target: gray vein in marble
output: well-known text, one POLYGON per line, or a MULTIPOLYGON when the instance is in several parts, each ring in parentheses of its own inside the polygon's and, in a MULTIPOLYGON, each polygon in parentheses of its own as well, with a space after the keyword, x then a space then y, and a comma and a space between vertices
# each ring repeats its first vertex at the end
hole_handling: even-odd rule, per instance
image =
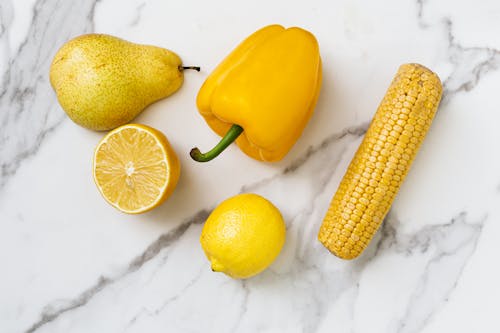
POLYGON ((308 161, 311 156, 325 149, 332 144, 348 136, 360 137, 364 135, 368 129, 369 123, 364 123, 359 125, 349 127, 343 130, 339 133, 335 133, 329 136, 325 139, 318 145, 314 147, 311 146, 306 152, 305 155, 293 162, 288 166, 284 169, 283 174, 285 174, 293 172, 302 166, 306 162, 308 161))
POLYGON ((355 138, 361 137, 365 134, 369 124, 367 122, 362 124, 348 127, 337 133, 334 133, 325 138, 322 142, 317 145, 309 147, 304 154, 304 155, 291 162, 288 166, 285 167, 281 173, 254 183, 248 185, 244 185, 240 190, 241 193, 251 192, 254 189, 265 185, 282 176, 292 173, 304 165, 314 155, 321 152, 331 145, 334 144, 348 136, 352 136, 355 138))
POLYGON ((240 306, 241 310, 239 314, 235 319, 235 323, 229 332, 237 332, 242 322, 242 319, 247 312, 248 308, 248 302, 250 291, 245 280, 241 280, 241 288, 243 291, 243 299, 240 306))
POLYGON ((41 327, 46 324, 51 322, 59 317, 63 313, 73 310, 86 304, 90 298, 111 283, 111 279, 103 277, 100 277, 97 283, 93 286, 85 291, 81 294, 75 299, 69 302, 59 309, 57 309, 53 306, 50 305, 45 307, 42 315, 39 321, 35 323, 28 329, 25 332, 29 333, 34 332, 41 327))
MULTIPOLYGON (((456 39, 453 33, 453 23, 450 17, 443 17, 441 22, 444 28, 448 44, 448 57, 450 62, 454 67, 452 73, 444 80, 443 85, 444 90, 442 104, 446 104, 452 96, 460 92, 468 92, 476 87, 482 77, 486 74, 500 67, 500 50, 487 47, 465 47, 456 39)), ((424 16, 426 0, 416 0, 417 12, 417 21, 420 27, 424 29, 428 29, 429 25, 425 20, 424 16)))
MULTIPOLYGON (((8 78, 5 73, 8 69, 10 53, 10 42, 8 32, 12 23, 14 15, 12 4, 10 0, 4 0, 0 5, 0 23, 1 27, 0 42, 2 46, 2 52, 0 60, 2 61, 2 66, 3 66, 1 75, 2 81, 2 86, 0 90, 0 98, 4 96, 6 92, 5 88, 8 83, 8 78)), ((0 144, 1 146, 3 138, 0 135, 0 144)))
POLYGON ((424 2, 427 0, 416 0, 417 13, 418 23, 421 28, 428 28, 428 24, 425 23, 423 19, 424 6, 424 2))
POLYGON ((200 269, 198 273, 178 292, 174 295, 166 299, 160 306, 153 310, 143 307, 140 312, 131 319, 127 324, 123 332, 125 332, 132 328, 135 323, 140 319, 145 316, 153 317, 157 316, 182 295, 198 282, 202 275, 204 271, 203 269, 200 269))
POLYGON ((191 218, 177 226, 177 227, 162 235, 154 242, 142 253, 131 261, 126 269, 114 277, 105 277, 101 276, 95 284, 83 292, 75 298, 70 300, 64 301, 62 305, 59 301, 57 306, 49 305, 44 308, 40 317, 37 321, 28 328, 25 332, 30 333, 34 332, 43 326, 57 319, 62 315, 85 305, 97 294, 110 285, 122 279, 126 276, 140 269, 145 264, 154 258, 164 249, 168 247, 182 236, 192 224, 200 224, 206 220, 209 212, 206 210, 201 210, 191 218))
MULTIPOLYGON (((456 216, 451 218, 450 222, 442 224, 429 225, 425 226, 417 232, 411 235, 406 235, 398 234, 398 226, 402 223, 394 215, 391 210, 386 218, 378 232, 380 239, 375 242, 374 253, 369 256, 368 261, 377 256, 382 252, 390 248, 394 248, 397 253, 401 253, 408 257, 412 255, 416 252, 425 253, 429 250, 430 246, 436 244, 436 240, 444 238, 449 230, 457 227, 464 228, 469 228, 472 232, 469 238, 466 239, 467 242, 472 240, 476 246, 477 241, 486 220, 487 216, 480 219, 480 221, 473 223, 466 222, 466 212, 461 212, 456 216)), ((437 256, 449 255, 454 252, 444 251, 437 256)), ((457 249, 464 244, 457 244, 457 249)))
POLYGON ((206 220, 211 210, 201 210, 192 217, 174 229, 165 234, 162 235, 153 243, 140 255, 133 260, 129 265, 127 272, 131 272, 135 271, 143 266, 147 262, 154 258, 159 252, 170 245, 181 237, 192 224, 200 224, 206 220))
MULTIPOLYGON (((51 0, 39 0, 34 5, 33 14, 28 32, 17 51, 13 54, 9 53, 5 60, 9 64, 3 75, 2 87, 0 91, 0 123, 2 130, 0 134, 0 190, 4 187, 10 177, 14 175, 24 160, 36 154, 47 136, 56 130, 66 117, 57 104, 48 79, 49 68, 52 57, 60 46, 70 38, 93 30, 93 16, 97 0, 89 0, 74 2, 51 0)), ((5 20, 4 10, 9 2, 3 2, 1 19, 3 32, 0 36, 0 42, 5 46, 8 42, 7 38, 10 27, 9 22, 5 20)))
MULTIPOLYGON (((359 281, 358 281, 355 286, 355 293, 353 297, 353 299, 351 303, 349 315, 351 322, 355 323, 355 303, 358 298, 359 295, 360 285, 359 281)), ((355 333, 355 329, 354 325, 352 325, 350 331, 350 333, 355 333)))
MULTIPOLYGON (((11 1, 7 0, 5 0, 0 3, 0 38, 3 38, 6 33, 7 33, 8 29, 12 23, 14 15, 11 1)), ((6 39, 7 43, 6 42, 6 46, 8 46, 8 39, 6 39)))
MULTIPOLYGON (((326 305, 330 300, 325 299, 321 294, 317 294, 317 290, 311 293, 311 303, 306 305, 305 311, 302 311, 303 319, 304 324, 303 331, 308 332, 316 332, 318 329, 322 319, 326 314, 326 305)), ((299 265, 300 270, 300 266, 305 267, 310 267, 309 269, 313 270, 318 273, 318 277, 317 285, 322 286, 328 285, 328 279, 322 272, 321 268, 315 263, 311 265, 298 256, 295 256, 296 259, 299 265)))
POLYGON ((136 11, 135 9, 136 14, 132 21, 130 22, 128 26, 131 27, 137 26, 140 21, 142 16, 142 12, 147 3, 144 2, 137 6, 136 11))
POLYGON ((493 70, 497 70, 500 65, 500 50, 486 47, 465 47, 458 43, 453 34, 453 23, 449 18, 445 18, 444 23, 446 28, 449 47, 450 61, 455 67, 453 72, 444 82, 445 91, 447 95, 452 95, 461 92, 467 92, 473 89, 478 83, 483 76, 493 70))
MULTIPOLYGON (((397 333, 413 332, 417 332, 424 328, 432 319, 438 310, 446 303, 458 284, 469 258, 473 255, 477 247, 479 239, 487 217, 485 215, 479 222, 472 224, 466 222, 466 213, 462 212, 460 215, 454 218, 447 224, 436 226, 429 226, 423 229, 422 234, 418 236, 423 239, 420 251, 426 252, 431 241, 438 246, 436 253, 428 262, 410 299, 404 315, 399 321, 397 333), (462 251, 466 252, 453 281, 452 284, 442 290, 437 289, 430 290, 430 280, 436 265, 442 265, 442 262, 453 256, 457 256, 462 251), (416 325, 413 327, 405 325, 413 315, 412 310, 422 299, 425 299, 426 293, 441 293, 441 298, 439 304, 434 304, 434 308, 430 309, 426 306, 426 312, 420 321, 415 321, 416 325), (450 249, 445 249, 439 248, 439 240, 454 227, 458 230, 463 228, 469 231, 463 238, 462 241, 458 242, 450 249)), ((419 244, 415 241, 414 244, 419 244)))

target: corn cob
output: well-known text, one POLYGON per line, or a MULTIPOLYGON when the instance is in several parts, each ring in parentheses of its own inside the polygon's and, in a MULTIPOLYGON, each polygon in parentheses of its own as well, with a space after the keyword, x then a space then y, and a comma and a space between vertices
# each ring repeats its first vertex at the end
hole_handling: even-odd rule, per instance
POLYGON ((361 144, 347 170, 331 202, 319 232, 318 238, 330 252, 343 259, 353 259, 360 255, 373 237, 389 210, 392 203, 429 128, 438 107, 442 93, 441 81, 436 74, 419 64, 404 64, 399 69, 379 107, 361 144))

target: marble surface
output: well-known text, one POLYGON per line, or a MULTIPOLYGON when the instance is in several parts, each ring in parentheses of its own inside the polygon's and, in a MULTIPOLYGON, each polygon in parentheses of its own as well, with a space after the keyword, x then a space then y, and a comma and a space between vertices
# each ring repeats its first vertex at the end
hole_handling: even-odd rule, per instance
POLYGON ((194 1, 92 0, 70 1, 48 0, 0 0, 0 332, 402 332, 499 332, 500 269, 498 263, 500 224, 500 102, 498 98, 500 82, 500 2, 492 0, 472 3, 464 1, 393 0, 382 2, 365 0, 313 1, 194 1), (93 31, 116 35, 137 42, 162 46, 179 52, 186 64, 202 66, 202 73, 187 72, 184 86, 175 95, 148 108, 136 121, 152 125, 167 134, 180 156, 183 169, 178 189, 162 207, 140 216, 125 216, 106 204, 93 184, 91 173, 92 150, 103 134, 79 128, 62 111, 48 82, 48 68, 55 51, 71 37, 93 31), (324 83, 317 109, 299 142, 282 162, 270 165, 251 160, 233 146, 213 163, 195 164, 187 154, 195 144, 206 148, 218 140, 196 112, 195 99, 199 87, 212 68, 245 36, 269 23, 303 26, 318 36, 324 63, 324 83), (353 261, 343 261, 329 254, 316 239, 316 234, 331 197, 398 65, 407 62, 419 62, 435 70, 444 81, 445 95, 434 124, 381 230, 362 257, 353 261), (266 196, 280 208, 287 222, 287 242, 277 261, 263 274, 245 281, 232 280, 222 274, 212 273, 198 241, 203 222, 216 203, 239 192, 254 192, 266 196))

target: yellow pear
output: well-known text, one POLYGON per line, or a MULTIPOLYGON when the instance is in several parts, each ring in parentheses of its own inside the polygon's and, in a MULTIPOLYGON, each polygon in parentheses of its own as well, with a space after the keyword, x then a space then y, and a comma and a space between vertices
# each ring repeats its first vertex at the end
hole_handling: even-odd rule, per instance
POLYGON ((50 81, 55 91, 60 104, 71 119, 76 123, 84 127, 95 130, 109 130, 129 122, 150 104, 170 95, 179 89, 183 82, 183 70, 187 68, 200 70, 196 67, 182 67, 182 62, 178 55, 169 50, 154 46, 135 44, 113 36, 101 34, 88 34, 77 37, 63 45, 54 57, 50 70, 50 81))

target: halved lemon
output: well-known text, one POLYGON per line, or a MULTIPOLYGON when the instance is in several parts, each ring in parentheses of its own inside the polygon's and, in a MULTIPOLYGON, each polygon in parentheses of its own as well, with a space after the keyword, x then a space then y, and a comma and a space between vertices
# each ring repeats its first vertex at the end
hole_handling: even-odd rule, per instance
POLYGON ((95 150, 93 166, 93 173, 95 182, 100 192, 108 203, 124 213, 137 214, 153 209, 162 203, 171 195, 177 184, 180 173, 180 164, 177 156, 164 134, 155 129, 148 126, 136 124, 126 124, 108 133, 99 143, 95 150))

